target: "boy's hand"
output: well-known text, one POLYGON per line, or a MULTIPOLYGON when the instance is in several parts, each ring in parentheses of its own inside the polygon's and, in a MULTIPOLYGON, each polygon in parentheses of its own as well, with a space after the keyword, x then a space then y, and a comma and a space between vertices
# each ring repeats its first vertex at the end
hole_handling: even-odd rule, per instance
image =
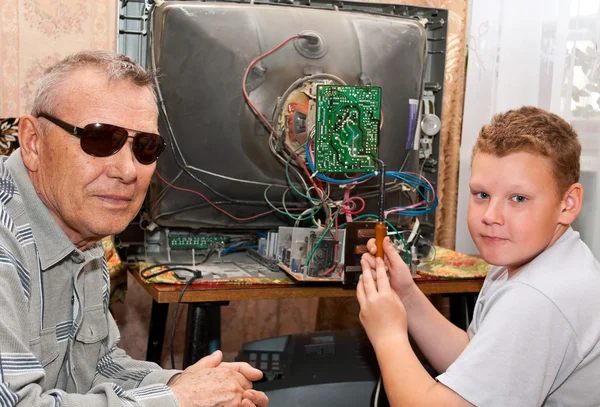
POLYGON ((366 259, 360 260, 363 272, 357 287, 357 298, 360 305, 360 319, 374 348, 379 342, 388 343, 393 342, 397 338, 407 335, 407 320, 405 308, 396 292, 391 288, 383 260, 378 257, 375 261, 376 268, 375 273, 366 259))
MULTIPOLYGON (((403 301, 411 294, 416 287, 409 269, 391 243, 389 237, 384 238, 383 245, 385 264, 385 269, 389 272, 390 282, 391 286, 403 301)), ((370 239, 367 244, 368 253, 363 254, 362 261, 367 261, 370 268, 375 271, 375 257, 377 249, 375 239, 370 239)), ((363 271, 364 274, 364 266, 363 271)))

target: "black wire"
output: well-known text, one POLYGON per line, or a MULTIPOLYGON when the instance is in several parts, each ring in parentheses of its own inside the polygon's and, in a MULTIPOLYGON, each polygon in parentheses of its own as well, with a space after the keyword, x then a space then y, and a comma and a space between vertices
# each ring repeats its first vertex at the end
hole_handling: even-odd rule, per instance
POLYGON ((171 365, 172 369, 177 369, 175 368, 174 353, 174 347, 175 329, 178 312, 181 302, 183 296, 189 285, 193 283, 198 278, 195 274, 192 278, 190 278, 183 288, 179 296, 175 309, 172 323, 171 336, 170 351, 171 365))
POLYGON ((378 220, 382 223, 385 219, 384 211, 385 209, 385 181, 386 165, 382 160, 378 159, 379 165, 380 165, 379 170, 380 174, 379 175, 379 192, 378 201, 379 207, 378 220))
MULTIPOLYGON (((164 119, 168 133, 171 139, 171 143, 168 143, 176 163, 181 169, 193 178, 195 178, 186 167, 185 163, 179 163, 178 156, 175 152, 175 148, 174 144, 175 137, 166 113, 166 109, 160 88, 160 84, 157 76, 155 84, 157 90, 156 95, 158 100, 157 102, 159 113, 164 119)), ((149 16, 149 24, 150 26, 148 31, 150 52, 154 52, 153 48, 154 44, 153 32, 154 28, 154 15, 153 13, 155 8, 154 3, 148 12, 149 16)), ((196 181, 203 185, 217 195, 226 200, 230 200, 230 198, 220 193, 202 180, 196 179, 196 181)), ((152 53, 152 65, 156 62, 154 59, 154 55, 152 53)), ((152 68, 157 70, 159 68, 153 65, 152 68)), ((182 153, 180 151, 182 160, 184 160, 182 153)))
MULTIPOLYGON (((166 266, 166 264, 154 264, 145 268, 140 271, 140 276, 145 279, 147 279, 144 275, 145 272, 154 268, 163 267, 161 266, 166 266)), ((149 276, 148 278, 150 278, 149 276)))
MULTIPOLYGON (((175 149, 176 138, 170 124, 170 121, 166 113, 166 107, 160 91, 160 85, 157 78, 155 85, 158 90, 157 93, 157 98, 161 98, 157 102, 159 113, 165 122, 168 133, 171 140, 169 144, 174 159, 177 166, 193 179, 208 189, 216 195, 227 201, 234 203, 240 203, 251 204, 258 203, 261 201, 247 201, 234 199, 222 193, 214 188, 204 181, 195 176, 188 168, 183 157, 183 153, 179 150, 180 157, 176 152, 175 149), (178 159, 181 158, 182 162, 178 159)), ((154 42, 153 33, 153 17, 154 5, 149 11, 150 18, 148 22, 152 25, 149 30, 149 40, 150 52, 153 52, 153 46, 154 42)), ((158 69, 158 68, 153 66, 153 68, 158 69)))
MULTIPOLYGON (((206 182, 202 180, 196 176, 190 171, 185 163, 179 161, 179 157, 183 159, 183 155, 180 151, 181 157, 175 152, 174 144, 172 141, 169 145, 175 161, 178 167, 194 180, 202 185, 208 189, 216 195, 229 202, 236 203, 240 203, 251 204, 260 201, 247 201, 234 199, 222 193, 211 186, 206 182)), ((175 136, 170 125, 170 121, 165 112, 166 110, 161 103, 159 106, 159 112, 166 124, 167 130, 171 140, 175 140, 175 136)))
MULTIPOLYGON (((160 219, 161 217, 173 215, 179 213, 206 208, 212 206, 208 203, 204 202, 198 204, 181 208, 166 212, 161 213, 152 219, 155 220, 160 219)), ((218 206, 231 205, 265 206, 265 202, 263 201, 234 202, 230 201, 213 201, 213 205, 214 204, 218 206)), ((304 202, 286 202, 286 207, 297 208, 305 208, 307 204, 304 202)))
MULTIPOLYGON (((196 181, 207 188, 216 195, 233 204, 258 205, 264 205, 264 201, 251 201, 234 199, 226 195, 215 189, 207 183, 196 176, 189 170, 182 153, 177 145, 177 148, 179 155, 175 152, 176 138, 174 132, 170 124, 166 111, 166 107, 162 98, 162 94, 159 90, 156 96, 161 98, 158 101, 159 113, 165 122, 168 134, 172 142, 169 145, 177 166, 189 176, 196 181)), ((153 52, 153 48, 152 48, 154 40, 153 35, 153 27, 149 28, 149 44, 151 48, 151 52, 153 52)), ((161 89, 157 79, 155 86, 159 89, 161 89)), ((300 206, 301 203, 291 204, 288 206, 300 206)), ((153 17, 152 15, 149 21, 153 25, 153 17)), ((149 12, 149 14, 153 11, 154 5, 149 12)), ((297 165, 293 161, 291 165, 297 165)), ((163 199, 164 195, 159 199, 159 201, 163 199)), ((163 216, 163 214, 159 214, 158 217, 163 216)))
MULTIPOLYGON (((175 148, 176 142, 176 138, 167 115, 166 107, 162 98, 162 94, 159 90, 156 96, 161 98, 158 101, 159 113, 165 122, 167 131, 171 140, 169 146, 174 159, 177 166, 189 176, 196 181, 207 188, 216 195, 229 202, 235 204, 265 205, 263 201, 247 201, 234 199, 218 191, 202 180, 194 175, 187 167, 182 152, 177 145, 177 153, 175 148)), ((153 35, 153 27, 151 27, 149 31, 149 44, 151 48, 151 52, 153 52, 153 44, 154 40, 153 35)), ((155 86, 159 89, 161 89, 157 79, 155 86)), ((150 23, 153 24, 153 16, 151 16, 150 23)), ((157 219, 164 215, 159 213, 157 219)), ((292 206, 299 206, 300 202, 295 205, 289 205, 292 206)), ((164 195, 160 199, 161 201, 164 197, 164 195)), ((291 164, 296 165, 293 161, 291 164)), ((283 147, 286 147, 284 143, 283 147)))
MULTIPOLYGON (((198 270, 194 270, 194 276, 187 281, 182 290, 178 298, 175 309, 172 322, 171 334, 170 353, 171 363, 172 369, 175 369, 174 352, 174 348, 175 330, 178 312, 179 308, 181 304, 182 298, 189 285, 198 279, 202 277, 202 272, 198 270)), ((217 251, 213 248, 211 248, 204 258, 199 264, 203 264, 207 262, 210 257, 217 251)))
MULTIPOLYGON (((143 279, 148 280, 154 277, 173 271, 179 271, 177 270, 187 271, 192 273, 196 273, 197 271, 188 267, 182 266, 175 266, 171 267, 165 264, 156 264, 158 265, 151 266, 143 270, 140 275, 143 279), (157 272, 147 275, 141 274, 148 269, 153 268, 157 268, 159 267, 166 267, 166 268, 157 272)), ((174 274, 175 278, 180 279, 175 272, 174 274)))
POLYGON ((399 172, 402 172, 404 169, 408 161, 410 154, 410 150, 407 150, 406 153, 406 155, 402 164, 400 168, 399 172))

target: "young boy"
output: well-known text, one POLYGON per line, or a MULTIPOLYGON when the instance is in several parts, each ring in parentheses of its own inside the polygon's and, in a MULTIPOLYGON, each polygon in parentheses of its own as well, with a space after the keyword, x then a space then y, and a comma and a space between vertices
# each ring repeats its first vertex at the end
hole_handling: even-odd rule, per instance
POLYGON ((559 117, 536 107, 523 107, 495 116, 491 124, 482 128, 472 154, 468 222, 470 233, 482 257, 493 266, 488 274, 475 307, 473 320, 467 332, 455 327, 436 310, 413 282, 408 269, 387 239, 384 243, 385 262, 375 258, 375 241, 371 240, 361 262, 363 273, 357 288, 361 321, 376 351, 385 387, 391 406, 500 406, 504 407, 555 406, 600 406, 600 265, 575 231, 570 226, 579 214, 583 197, 583 186, 578 183, 580 144, 571 126, 559 117), (441 373, 435 381, 420 364, 409 344, 408 331, 434 368, 441 373))

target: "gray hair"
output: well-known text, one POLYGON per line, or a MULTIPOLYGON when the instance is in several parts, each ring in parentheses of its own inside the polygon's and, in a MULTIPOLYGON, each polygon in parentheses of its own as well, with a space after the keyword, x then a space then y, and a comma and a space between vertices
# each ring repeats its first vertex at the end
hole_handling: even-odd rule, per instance
POLYGON ((127 80, 138 86, 150 88, 156 101, 154 85, 155 78, 153 73, 148 71, 125 55, 106 51, 81 51, 65 58, 47 69, 39 80, 34 102, 32 108, 31 115, 37 117, 41 112, 53 114, 56 107, 60 102, 60 89, 63 83, 67 81, 70 74, 76 70, 88 67, 97 67, 106 74, 111 82, 127 80))

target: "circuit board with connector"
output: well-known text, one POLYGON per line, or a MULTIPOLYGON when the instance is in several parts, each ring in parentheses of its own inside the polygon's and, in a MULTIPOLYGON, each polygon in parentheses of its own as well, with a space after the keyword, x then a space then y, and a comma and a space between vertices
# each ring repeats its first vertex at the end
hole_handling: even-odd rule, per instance
POLYGON ((381 88, 373 86, 354 86, 320 85, 317 87, 315 151, 315 171, 326 173, 355 173, 372 172, 378 169, 378 156, 379 134, 381 119, 381 88))
POLYGON ((231 239, 227 236, 199 235, 193 235, 169 235, 169 245, 172 250, 203 249, 208 249, 216 247, 219 245, 225 245, 229 243, 231 239))

